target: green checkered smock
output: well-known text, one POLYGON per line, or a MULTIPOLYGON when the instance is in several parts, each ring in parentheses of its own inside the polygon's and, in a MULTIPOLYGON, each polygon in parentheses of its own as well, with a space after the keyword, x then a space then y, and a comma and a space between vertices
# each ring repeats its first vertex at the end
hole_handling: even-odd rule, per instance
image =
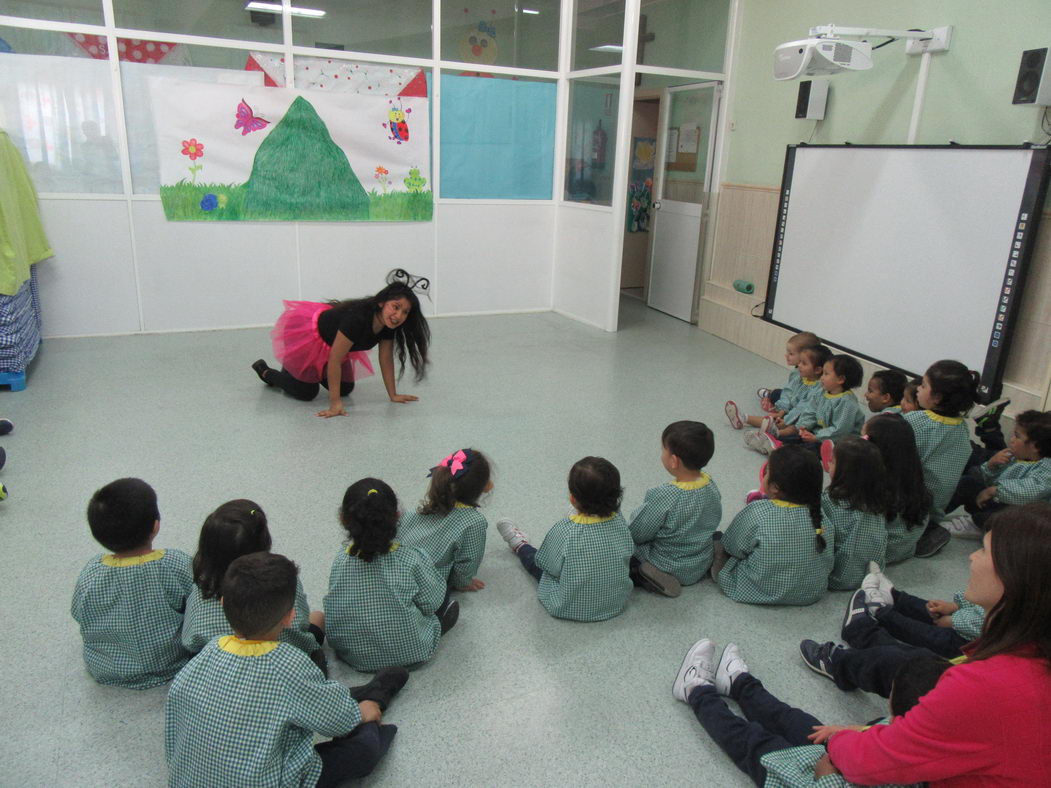
POLYGON ((997 468, 992 468, 986 463, 979 467, 986 484, 997 486, 997 491, 994 500, 999 503, 1018 505, 1051 499, 1051 458, 1043 458, 1036 461, 1013 460, 997 468))
POLYGON ((959 606, 959 610, 952 614, 952 628, 963 637, 973 640, 979 636, 983 627, 986 613, 985 609, 978 605, 972 603, 964 598, 963 592, 957 592, 953 597, 952 601, 959 606))
POLYGON ((865 420, 865 416, 852 389, 836 394, 822 392, 821 396, 810 400, 814 409, 808 411, 799 418, 798 426, 810 429, 818 440, 835 440, 846 435, 859 435, 865 420))
POLYGON ((867 566, 868 561, 875 561, 884 569, 887 544, 886 518, 882 515, 859 511, 849 508, 846 502, 833 500, 826 490, 822 495, 822 514, 824 529, 834 531, 834 567, 828 579, 828 588, 834 590, 857 590, 868 571, 867 566))
MULTIPOLYGON (((769 753, 761 757, 760 762, 768 771, 763 788, 855 788, 856 784, 848 781, 839 773, 831 774, 815 779, 815 765, 827 752, 823 745, 806 745, 788 748, 769 753)), ((923 783, 905 784, 883 783, 881 788, 922 788, 923 783)))
POLYGON ((352 731, 361 721, 360 709, 345 685, 324 678, 320 670, 302 650, 276 641, 253 641, 227 636, 211 640, 174 679, 165 706, 165 745, 170 788, 214 788, 240 786, 255 788, 296 788, 316 786, 323 764, 313 745, 313 734, 336 738, 352 731))
POLYGON ((894 414, 903 415, 902 409, 900 405, 892 405, 880 411, 880 414, 894 414))
POLYGON ((190 658, 179 638, 186 598, 193 584, 190 557, 180 550, 159 549, 142 556, 122 558, 104 554, 97 555, 81 571, 74 590, 71 613, 80 626, 84 658, 88 671, 98 683, 137 689, 146 689, 169 681, 190 658))
POLYGON ((930 410, 922 410, 905 414, 904 418, 914 431, 916 443, 923 469, 925 485, 932 495, 931 521, 940 522, 945 516, 944 509, 950 500, 963 473, 966 463, 972 452, 969 431, 962 418, 941 416, 930 410))
POLYGON ((661 570, 673 574, 684 586, 696 583, 709 571, 712 560, 712 534, 718 529, 722 515, 721 496, 715 483, 707 473, 702 473, 698 480, 690 482, 672 482, 647 490, 643 504, 632 513, 629 529, 636 545, 634 555, 640 561, 648 561, 661 570))
MULTIPOLYGON (((187 599, 181 634, 181 640, 183 647, 192 653, 197 653, 214 637, 230 634, 231 628, 226 618, 219 598, 203 599, 199 588, 195 583, 187 599)), ((281 632, 279 640, 290 644, 309 654, 319 648, 318 642, 309 630, 309 605, 301 581, 297 578, 295 605, 296 615, 292 625, 281 632)))
POLYGON ((352 544, 338 553, 331 567, 328 593, 324 599, 327 639, 340 658, 358 671, 373 672, 386 667, 407 666, 426 661, 433 653, 441 636, 440 623, 434 612, 442 605, 448 586, 433 565, 430 556, 417 548, 395 542, 388 553, 366 562, 351 554, 352 544))
POLYGON ((397 530, 400 543, 419 548, 430 555, 439 574, 454 588, 465 588, 476 575, 484 554, 486 542, 487 521, 477 508, 458 502, 448 516, 424 515, 414 512, 403 515, 397 530))
POLYGON ((899 562, 914 556, 917 544, 925 530, 925 524, 923 523, 910 528, 906 523, 901 516, 885 522, 887 534, 886 563, 891 564, 899 562))
POLYGON ((781 390, 781 394, 777 401, 773 403, 774 409, 783 411, 786 413, 790 410, 807 389, 803 385, 802 380, 797 368, 792 368, 790 372, 788 380, 781 390))
POLYGON ((785 424, 797 424, 804 415, 815 410, 817 406, 817 400, 825 393, 818 379, 802 378, 800 392, 791 409, 786 412, 783 418, 785 424))
POLYGON ((762 499, 750 503, 735 516, 722 537, 722 544, 730 557, 718 576, 718 584, 726 595, 735 601, 756 604, 808 605, 814 603, 824 595, 834 562, 835 548, 835 534, 832 528, 823 528, 826 547, 823 552, 817 552, 815 546, 815 530, 807 507, 779 500, 762 499))
POLYGON ((539 583, 538 599, 553 617, 588 622, 605 620, 620 615, 633 587, 629 574, 629 563, 635 547, 627 524, 619 512, 609 518, 576 514, 555 523, 547 534, 535 557, 536 565, 544 571, 539 583))

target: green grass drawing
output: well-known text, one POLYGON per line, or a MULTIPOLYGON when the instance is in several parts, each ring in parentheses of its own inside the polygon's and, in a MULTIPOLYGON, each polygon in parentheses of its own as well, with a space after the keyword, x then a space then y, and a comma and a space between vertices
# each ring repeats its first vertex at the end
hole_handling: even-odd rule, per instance
POLYGON ((368 219, 374 221, 431 221, 433 212, 432 191, 418 192, 401 192, 397 191, 379 195, 374 189, 369 195, 370 203, 368 219))

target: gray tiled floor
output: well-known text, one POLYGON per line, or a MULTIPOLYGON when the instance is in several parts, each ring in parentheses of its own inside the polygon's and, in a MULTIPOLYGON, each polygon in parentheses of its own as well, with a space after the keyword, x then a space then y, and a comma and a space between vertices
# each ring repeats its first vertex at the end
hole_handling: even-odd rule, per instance
MULTIPOLYGON (((568 509, 564 477, 573 461, 587 454, 605 455, 619 466, 626 487, 625 512, 639 504, 647 487, 666 480, 658 459, 660 430, 671 420, 696 417, 714 427, 718 449, 709 469, 722 490, 727 520, 755 481, 761 461, 726 424, 721 405, 729 396, 751 405, 755 387, 783 382, 786 370, 630 300, 624 301, 620 333, 606 334, 552 314, 433 320, 433 366, 426 383, 401 387, 422 397, 415 405, 389 405, 378 379, 364 381, 351 398, 351 416, 325 422, 313 416, 320 404, 295 402, 259 384, 247 365, 269 351, 266 330, 47 341, 22 393, 0 392, 0 414, 16 421, 16 431, 2 441, 10 459, 0 476, 13 493, 0 507, 5 634, 0 663, 5 689, 0 720, 0 783, 29 786, 151 786, 164 784, 162 709, 166 689, 137 692, 97 686, 84 671, 68 603, 77 572, 97 550, 82 515, 90 492, 120 475, 140 475, 157 488, 163 517, 157 545, 193 551, 202 518, 223 500, 247 496, 263 504, 277 550, 298 561, 312 605, 319 608, 331 558, 341 542, 335 511, 347 483, 368 474, 385 478, 411 507, 424 492, 428 467, 464 444, 485 450, 496 463, 495 489, 483 510, 489 518, 514 516, 536 540, 568 509)), ((860 722, 882 714, 880 698, 840 692, 801 666, 796 649, 800 637, 834 638, 846 595, 834 594, 804 610, 734 605, 705 580, 674 601, 636 592, 623 616, 601 624, 579 624, 550 619, 535 600, 535 587, 493 530, 480 574, 489 587, 461 598, 462 616, 429 665, 417 671, 386 717, 401 729, 389 756, 368 783, 398 785, 747 785, 747 779, 708 741, 686 706, 672 699, 670 685, 685 649, 701 635, 740 643, 752 669, 774 692, 831 722, 860 722)), ((970 543, 955 542, 934 560, 907 562, 890 573, 899 584, 919 594, 947 595, 965 584, 970 543)), ((355 683, 362 677, 333 660, 335 678, 355 683)))

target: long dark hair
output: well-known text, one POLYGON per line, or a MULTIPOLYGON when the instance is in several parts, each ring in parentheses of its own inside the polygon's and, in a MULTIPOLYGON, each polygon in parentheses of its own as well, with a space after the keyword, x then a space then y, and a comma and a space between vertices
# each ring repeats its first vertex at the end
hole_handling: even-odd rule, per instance
POLYGON ((463 466, 454 477, 449 467, 438 465, 432 469, 430 485, 426 496, 418 510, 419 514, 445 516, 451 512, 457 503, 476 507, 490 480, 491 472, 490 464, 485 455, 476 449, 466 448, 461 450, 464 456, 463 466))
POLYGON ((870 419, 864 428, 870 443, 874 444, 880 452, 886 472, 887 486, 889 497, 886 515, 888 522, 901 517, 909 530, 927 523, 932 499, 925 485, 922 465, 915 442, 915 434, 910 426, 899 413, 883 413, 870 419))
POLYGON ((370 562, 378 556, 389 552, 397 530, 398 518, 397 498, 392 489, 384 482, 376 478, 366 477, 347 487, 340 509, 340 521, 352 543, 350 554, 366 562, 370 562))
POLYGON ((200 532, 198 548, 192 563, 194 581, 199 588, 203 599, 218 598, 222 596, 222 580, 230 564, 236 559, 247 554, 270 551, 271 545, 271 536, 268 529, 266 516, 259 504, 247 499, 235 499, 222 504, 205 519, 200 532))
POLYGON ((777 498, 792 503, 807 506, 815 533, 815 550, 822 553, 828 545, 823 536, 821 502, 823 475, 820 461, 815 453, 801 446, 795 445, 785 445, 772 452, 767 467, 767 484, 777 487, 777 498))
POLYGON ((429 288, 429 280, 422 277, 414 277, 401 269, 393 269, 387 276, 387 285, 373 296, 367 298, 329 301, 335 310, 362 309, 374 314, 381 310, 384 303, 401 298, 407 299, 411 307, 403 323, 394 330, 395 353, 399 363, 398 379, 403 375, 407 355, 414 370, 416 382, 425 378, 428 361, 428 349, 430 341, 430 329, 422 310, 416 291, 426 292, 429 288))
POLYGON ((830 498, 856 511, 883 514, 887 511, 886 471, 880 450, 870 441, 851 435, 836 440, 834 447, 835 465, 834 472, 828 491, 830 498))
POLYGON ((986 659, 1000 654, 1015 652, 1026 647, 1035 647, 1040 658, 1051 661, 1051 502, 1036 502, 1021 506, 1010 507, 991 516, 988 521, 993 567, 1004 589, 1002 597, 987 613, 981 634, 972 644, 973 651, 968 654, 970 660, 986 659))
POLYGON ((979 373, 969 369, 960 362, 952 360, 942 360, 930 365, 925 374, 932 394, 938 396, 938 403, 931 409, 937 414, 949 417, 959 417, 974 404, 980 379, 979 373))

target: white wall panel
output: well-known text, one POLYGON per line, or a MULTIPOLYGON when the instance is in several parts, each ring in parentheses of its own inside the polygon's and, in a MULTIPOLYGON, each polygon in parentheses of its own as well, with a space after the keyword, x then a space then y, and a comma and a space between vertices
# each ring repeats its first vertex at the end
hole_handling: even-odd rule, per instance
POLYGON ((613 257, 613 216, 611 212, 561 205, 558 210, 554 276, 554 309, 569 316, 611 331, 616 330, 617 312, 610 304, 616 304, 614 293, 619 289, 619 267, 613 257))
POLYGON ((552 240, 555 206, 548 204, 533 205, 511 204, 505 205, 446 203, 437 206, 438 225, 437 270, 438 312, 444 314, 522 310, 551 309, 552 257, 552 240))
POLYGON ((53 258, 37 264, 44 336, 58 336, 136 332, 140 330, 127 206, 123 200, 74 200, 42 198, 39 203, 45 230, 55 253, 53 258))
MULTIPOLYGON (((383 287, 386 274, 393 268, 402 268, 416 276, 424 276, 434 281, 434 226, 432 222, 399 222, 371 223, 302 223, 298 226, 303 299, 311 300, 341 299, 371 295, 383 287)), ((434 304, 424 296, 421 300, 425 314, 434 314, 434 304)))
POLYGON ((280 312, 280 299, 294 298, 297 292, 295 226, 287 223, 223 222, 167 222, 159 201, 140 201, 133 204, 136 255, 146 330, 196 330, 271 323, 280 312))

